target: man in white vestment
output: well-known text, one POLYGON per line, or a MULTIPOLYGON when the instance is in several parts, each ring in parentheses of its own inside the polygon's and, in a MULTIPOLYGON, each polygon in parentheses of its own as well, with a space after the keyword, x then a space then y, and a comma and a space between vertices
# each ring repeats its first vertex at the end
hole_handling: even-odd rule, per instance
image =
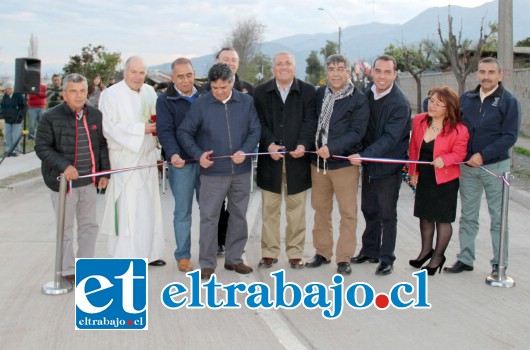
MULTIPOLYGON (((148 168, 112 174, 106 193, 106 205, 101 228, 102 233, 109 235, 109 251, 113 258, 147 258, 150 265, 161 266, 166 264, 162 258, 164 251, 164 241, 157 166, 148 168)), ((157 159, 155 137, 151 134, 156 131, 156 124, 150 121, 155 112, 157 95, 152 87, 144 83, 146 72, 146 63, 141 57, 133 56, 126 61, 124 71, 124 80, 103 91, 100 98, 99 107, 103 115, 103 131, 108 143, 111 168, 116 169, 156 164, 157 159)))

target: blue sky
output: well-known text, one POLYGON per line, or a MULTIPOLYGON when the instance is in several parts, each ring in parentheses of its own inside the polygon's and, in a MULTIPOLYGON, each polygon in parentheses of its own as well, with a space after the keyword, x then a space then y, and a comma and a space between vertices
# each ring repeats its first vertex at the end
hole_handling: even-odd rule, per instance
POLYGON ((13 64, 16 57, 27 57, 30 35, 36 36, 38 41, 38 53, 43 65, 43 71, 55 70, 60 71, 71 55, 80 54, 81 48, 89 44, 105 46, 109 51, 122 53, 122 60, 137 53, 145 58, 149 65, 169 62, 179 56, 194 57, 211 53, 217 50, 238 19, 252 16, 265 25, 265 41, 296 34, 310 34, 320 32, 337 32, 338 23, 343 27, 371 22, 404 23, 431 6, 445 7, 450 4, 468 7, 474 7, 492 0, 339 0, 325 1, 302 0, 232 1, 120 0, 3 0, 0 15, 0 75, 13 75, 13 64), (316 9, 323 6, 328 13, 316 9))

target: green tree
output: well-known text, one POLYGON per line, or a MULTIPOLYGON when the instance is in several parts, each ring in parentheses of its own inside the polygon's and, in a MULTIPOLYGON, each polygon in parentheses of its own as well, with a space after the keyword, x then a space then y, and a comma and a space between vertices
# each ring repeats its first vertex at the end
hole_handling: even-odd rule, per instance
POLYGON ((405 68, 403 56, 403 51, 400 47, 393 45, 395 44, 390 44, 389 46, 384 49, 384 54, 392 56, 396 60, 397 66, 397 70, 400 71, 405 71, 405 68))
POLYGON ((337 43, 333 41, 327 40, 326 43, 325 47, 324 47, 320 49, 320 53, 324 58, 325 61, 330 55, 337 54, 338 52, 338 47, 337 43))
POLYGON ((104 46, 100 45, 94 47, 90 44, 82 49, 81 55, 70 56, 70 61, 62 68, 65 75, 73 73, 77 73, 85 76, 89 81, 94 75, 98 74, 101 75, 103 82, 106 83, 110 77, 115 75, 117 65, 121 62, 121 54, 117 52, 108 52, 104 46))
POLYGON ((490 30, 490 34, 489 35, 485 35, 485 43, 483 49, 483 51, 492 51, 496 52, 498 49, 498 25, 495 21, 494 23, 489 23, 488 26, 490 30))
POLYGON ((258 52, 247 66, 247 79, 256 86, 272 78, 272 61, 270 57, 262 52, 258 52))
POLYGON ((402 42, 398 47, 391 45, 384 50, 385 54, 393 56, 396 60, 398 65, 398 70, 409 72, 412 76, 416 83, 417 91, 417 111, 422 111, 421 79, 422 75, 425 70, 434 66, 434 62, 433 60, 434 56, 433 52, 434 44, 430 41, 426 40, 422 40, 418 46, 414 45, 406 45, 402 42))
POLYGON ((320 85, 323 81, 325 77, 324 68, 320 60, 319 60, 317 51, 313 50, 306 59, 306 63, 307 63, 305 72, 306 74, 306 81, 313 85, 320 85))
POLYGON ((525 38, 527 39, 520 40, 514 45, 517 47, 530 47, 530 37, 525 38))

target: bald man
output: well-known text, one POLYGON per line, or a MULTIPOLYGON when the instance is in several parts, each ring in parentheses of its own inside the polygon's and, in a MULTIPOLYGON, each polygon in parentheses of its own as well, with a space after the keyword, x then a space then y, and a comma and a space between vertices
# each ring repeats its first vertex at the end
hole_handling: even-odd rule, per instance
MULTIPOLYGON (((152 266, 162 266, 166 264, 162 258, 164 250, 164 242, 157 167, 112 174, 106 194, 106 206, 100 231, 109 235, 109 251, 113 258, 146 258, 152 266)), ((145 61, 141 57, 133 56, 126 61, 124 71, 124 80, 103 91, 100 98, 99 107, 103 115, 103 130, 108 143, 110 162, 112 169, 156 164, 157 158, 155 137, 151 134, 156 131, 156 124, 150 121, 155 112, 157 95, 152 87, 144 83, 147 70, 145 61)))

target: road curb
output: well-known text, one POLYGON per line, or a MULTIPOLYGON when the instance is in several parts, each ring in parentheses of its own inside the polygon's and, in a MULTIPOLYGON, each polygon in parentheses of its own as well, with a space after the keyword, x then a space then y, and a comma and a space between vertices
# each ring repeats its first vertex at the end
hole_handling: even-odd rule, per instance
POLYGON ((510 199, 519 204, 526 207, 530 204, 530 193, 526 191, 522 190, 518 190, 516 189, 511 191, 510 195, 510 199))

